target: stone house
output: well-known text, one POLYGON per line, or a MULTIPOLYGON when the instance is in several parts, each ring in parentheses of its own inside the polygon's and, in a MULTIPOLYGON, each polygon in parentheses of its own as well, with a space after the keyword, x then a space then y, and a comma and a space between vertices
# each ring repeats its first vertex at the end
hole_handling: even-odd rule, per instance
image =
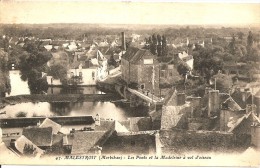
POLYGON ((175 90, 171 90, 164 100, 164 104, 162 108, 161 127, 162 130, 166 130, 174 128, 177 128, 186 129, 188 125, 188 117, 190 116, 191 108, 190 103, 185 101, 186 97, 184 93, 179 93, 175 90))
POLYGON ((122 78, 128 85, 134 85, 135 88, 141 89, 144 91, 148 91, 152 92, 156 95, 159 95, 160 91, 159 86, 159 63, 155 55, 152 54, 149 50, 141 49, 133 47, 130 47, 122 57, 121 62, 121 66, 122 78))

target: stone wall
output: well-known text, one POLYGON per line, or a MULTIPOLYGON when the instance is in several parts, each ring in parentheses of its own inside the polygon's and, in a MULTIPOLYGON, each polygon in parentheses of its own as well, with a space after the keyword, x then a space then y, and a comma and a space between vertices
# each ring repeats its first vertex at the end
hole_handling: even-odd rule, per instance
POLYGON ((260 149, 260 126, 251 126, 251 144, 257 148, 258 149, 260 149))
POLYGON ((155 137, 156 136, 147 134, 131 135, 127 135, 119 136, 115 134, 113 134, 106 142, 103 146, 102 153, 102 154, 106 155, 107 154, 132 154, 139 155, 143 154, 146 155, 151 154, 155 154, 155 137))
MULTIPOLYGON (((171 152, 172 153, 179 153, 191 151, 201 151, 208 152, 219 151, 223 152, 228 151, 233 151, 237 148, 235 147, 240 147, 241 144, 236 143, 236 139, 237 139, 236 135, 232 134, 216 132, 212 131, 190 131, 178 130, 174 129, 176 130, 161 130, 160 133, 160 139, 163 146, 162 149, 163 153, 167 154, 167 153, 171 152)), ((248 146, 244 146, 245 150, 248 146)))

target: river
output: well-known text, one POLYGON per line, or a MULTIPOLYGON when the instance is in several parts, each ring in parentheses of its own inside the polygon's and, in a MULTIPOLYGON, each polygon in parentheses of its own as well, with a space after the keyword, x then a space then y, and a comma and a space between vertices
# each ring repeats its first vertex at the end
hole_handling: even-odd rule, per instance
MULTIPOLYGON (((13 105, 9 105, 0 110, 1 112, 5 111, 7 113, 0 115, 0 118, 28 117, 47 116, 71 116, 94 115, 99 114, 101 118, 107 119, 124 120, 130 117, 136 117, 147 116, 148 109, 144 107, 138 108, 130 108, 129 103, 125 102, 69 102, 62 102, 56 103, 44 102, 34 103, 28 102, 30 103, 22 103, 13 105)), ((20 77, 20 72, 16 70, 10 71, 11 89, 11 94, 6 96, 12 96, 24 94, 31 94, 26 81, 22 81, 20 77)), ((85 87, 70 89, 63 89, 59 87, 53 87, 48 89, 47 94, 60 94, 73 93, 94 94, 104 94, 95 87, 85 87)))

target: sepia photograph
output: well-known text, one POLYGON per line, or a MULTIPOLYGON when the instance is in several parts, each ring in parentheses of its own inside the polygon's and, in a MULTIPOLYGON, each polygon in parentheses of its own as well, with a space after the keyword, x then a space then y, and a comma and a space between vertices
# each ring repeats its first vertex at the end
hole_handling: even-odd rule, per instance
POLYGON ((237 166, 260 167, 260 1, 205 1, 182 1, 178 0, 158 1, 126 1, 40 0, 0 0, 0 165, 87 165, 96 166, 100 165, 149 166, 237 166))

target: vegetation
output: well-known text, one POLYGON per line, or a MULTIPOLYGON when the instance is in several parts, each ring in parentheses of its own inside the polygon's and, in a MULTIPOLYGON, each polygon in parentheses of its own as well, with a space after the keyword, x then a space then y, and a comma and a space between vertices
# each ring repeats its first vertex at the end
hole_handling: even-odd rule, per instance
POLYGON ((15 63, 20 70, 22 75, 21 77, 25 82, 27 79, 29 87, 32 94, 38 94, 42 92, 42 91, 46 91, 48 88, 47 80, 41 75, 45 72, 47 72, 47 63, 51 58, 52 56, 50 52, 48 52, 42 47, 41 46, 39 42, 31 40, 25 40, 25 43, 23 47, 17 46, 14 47, 10 52, 10 57, 9 64, 14 63, 15 63))
POLYGON ((26 117, 27 115, 27 113, 22 111, 20 113, 19 111, 16 115, 16 117, 26 117))
POLYGON ((0 97, 4 97, 6 92, 9 93, 10 93, 11 89, 10 81, 9 77, 8 66, 7 67, 8 63, 8 54, 2 50, 0 50, 0 97))

